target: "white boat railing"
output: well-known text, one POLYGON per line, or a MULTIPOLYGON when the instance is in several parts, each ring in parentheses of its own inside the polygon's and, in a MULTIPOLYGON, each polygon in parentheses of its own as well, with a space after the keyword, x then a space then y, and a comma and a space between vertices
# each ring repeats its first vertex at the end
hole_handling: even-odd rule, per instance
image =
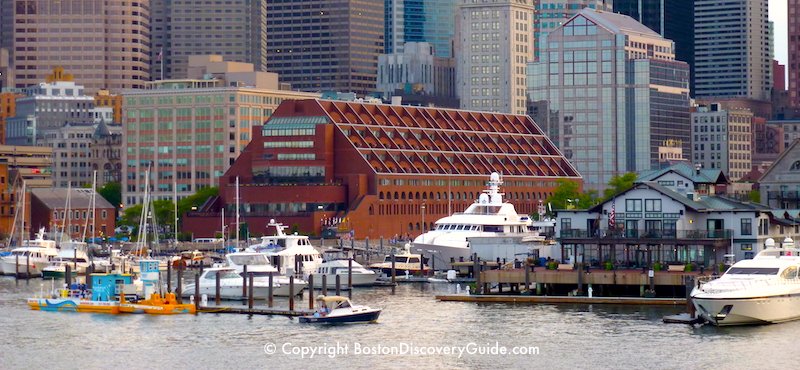
POLYGON ((721 280, 717 279, 712 281, 700 284, 698 289, 703 292, 713 294, 744 290, 761 287, 792 286, 800 286, 800 279, 770 278, 766 279, 744 280, 721 280))

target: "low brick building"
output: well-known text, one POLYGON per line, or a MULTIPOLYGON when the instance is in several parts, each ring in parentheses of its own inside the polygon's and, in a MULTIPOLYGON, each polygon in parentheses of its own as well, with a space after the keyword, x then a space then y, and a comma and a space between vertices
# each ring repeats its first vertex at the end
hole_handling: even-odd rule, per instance
POLYGON ((84 234, 84 229, 88 227, 85 233, 86 238, 113 235, 115 227, 115 207, 97 193, 94 206, 96 217, 92 218, 92 207, 91 200, 94 190, 82 188, 69 190, 65 188, 38 188, 30 190, 31 201, 31 221, 30 230, 37 230, 43 226, 49 231, 59 229, 68 225, 67 229, 70 237, 74 239, 81 239, 84 234), (69 212, 66 211, 67 195, 71 193, 69 212))
POLYGON ((266 226, 270 219, 292 226, 302 233, 319 235, 323 229, 352 232, 357 239, 417 235, 429 229, 437 219, 464 209, 478 198, 493 171, 503 175, 505 199, 514 204, 519 213, 535 213, 538 205, 550 196, 560 178, 581 182, 581 176, 528 116, 468 111, 313 99, 282 102, 264 126, 253 128, 253 139, 231 167, 220 179, 220 195, 184 218, 183 230, 194 233, 194 237, 208 237, 220 232, 222 222, 231 236, 235 228, 236 180, 238 176, 241 222, 247 223, 251 235, 275 232, 266 226))

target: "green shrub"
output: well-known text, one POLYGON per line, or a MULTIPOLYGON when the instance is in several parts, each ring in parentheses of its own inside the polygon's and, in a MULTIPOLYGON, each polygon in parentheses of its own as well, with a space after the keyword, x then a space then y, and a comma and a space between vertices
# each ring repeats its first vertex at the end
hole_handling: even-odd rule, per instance
POLYGON ((613 265, 611 261, 606 261, 604 264, 604 269, 608 271, 614 270, 613 269, 613 265))
POLYGON ((693 271, 693 267, 691 263, 687 263, 685 266, 685 267, 684 271, 687 272, 691 272, 693 271))
POLYGON ((653 266, 653 270, 656 271, 662 271, 663 269, 663 265, 659 262, 655 262, 653 266))

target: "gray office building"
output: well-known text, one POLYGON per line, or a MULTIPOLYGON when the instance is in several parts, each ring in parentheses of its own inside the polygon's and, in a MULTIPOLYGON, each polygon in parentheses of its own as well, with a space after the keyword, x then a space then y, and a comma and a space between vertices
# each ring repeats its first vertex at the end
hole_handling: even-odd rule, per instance
POLYGON ((371 0, 270 0, 267 4, 268 70, 279 74, 281 82, 291 83, 293 89, 312 92, 330 91, 351 92, 362 94, 374 93, 376 88, 378 55, 384 52, 384 2, 371 0))
POLYGON ((696 0, 694 25, 695 33, 695 98, 745 98, 765 101, 769 101, 772 84, 772 61, 774 57, 771 28, 768 18, 768 6, 765 0, 696 0))
POLYGON ((181 79, 187 77, 188 56, 193 55, 221 55, 225 61, 249 63, 254 65, 256 71, 266 71, 266 49, 267 45, 266 32, 266 0, 151 0, 151 32, 152 36, 151 59, 152 80, 163 79, 181 79))
POLYGON ((544 37, 540 60, 528 65, 528 91, 531 102, 530 107, 536 111, 534 118, 584 177, 586 188, 602 191, 612 176, 627 172, 647 170, 659 163, 659 149, 679 143, 684 157, 690 154, 689 68, 686 62, 675 61, 674 44, 628 16, 584 8, 568 21, 544 37))

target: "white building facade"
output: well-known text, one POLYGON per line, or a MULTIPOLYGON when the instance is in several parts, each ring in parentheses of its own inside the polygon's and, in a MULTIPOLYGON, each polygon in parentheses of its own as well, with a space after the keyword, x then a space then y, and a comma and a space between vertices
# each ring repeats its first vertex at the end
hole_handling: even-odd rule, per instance
POLYGON ((462 0, 457 11, 455 50, 460 50, 456 57, 457 82, 457 90, 462 109, 517 114, 526 114, 526 63, 533 60, 534 42, 532 27, 534 16, 534 0, 462 0))

